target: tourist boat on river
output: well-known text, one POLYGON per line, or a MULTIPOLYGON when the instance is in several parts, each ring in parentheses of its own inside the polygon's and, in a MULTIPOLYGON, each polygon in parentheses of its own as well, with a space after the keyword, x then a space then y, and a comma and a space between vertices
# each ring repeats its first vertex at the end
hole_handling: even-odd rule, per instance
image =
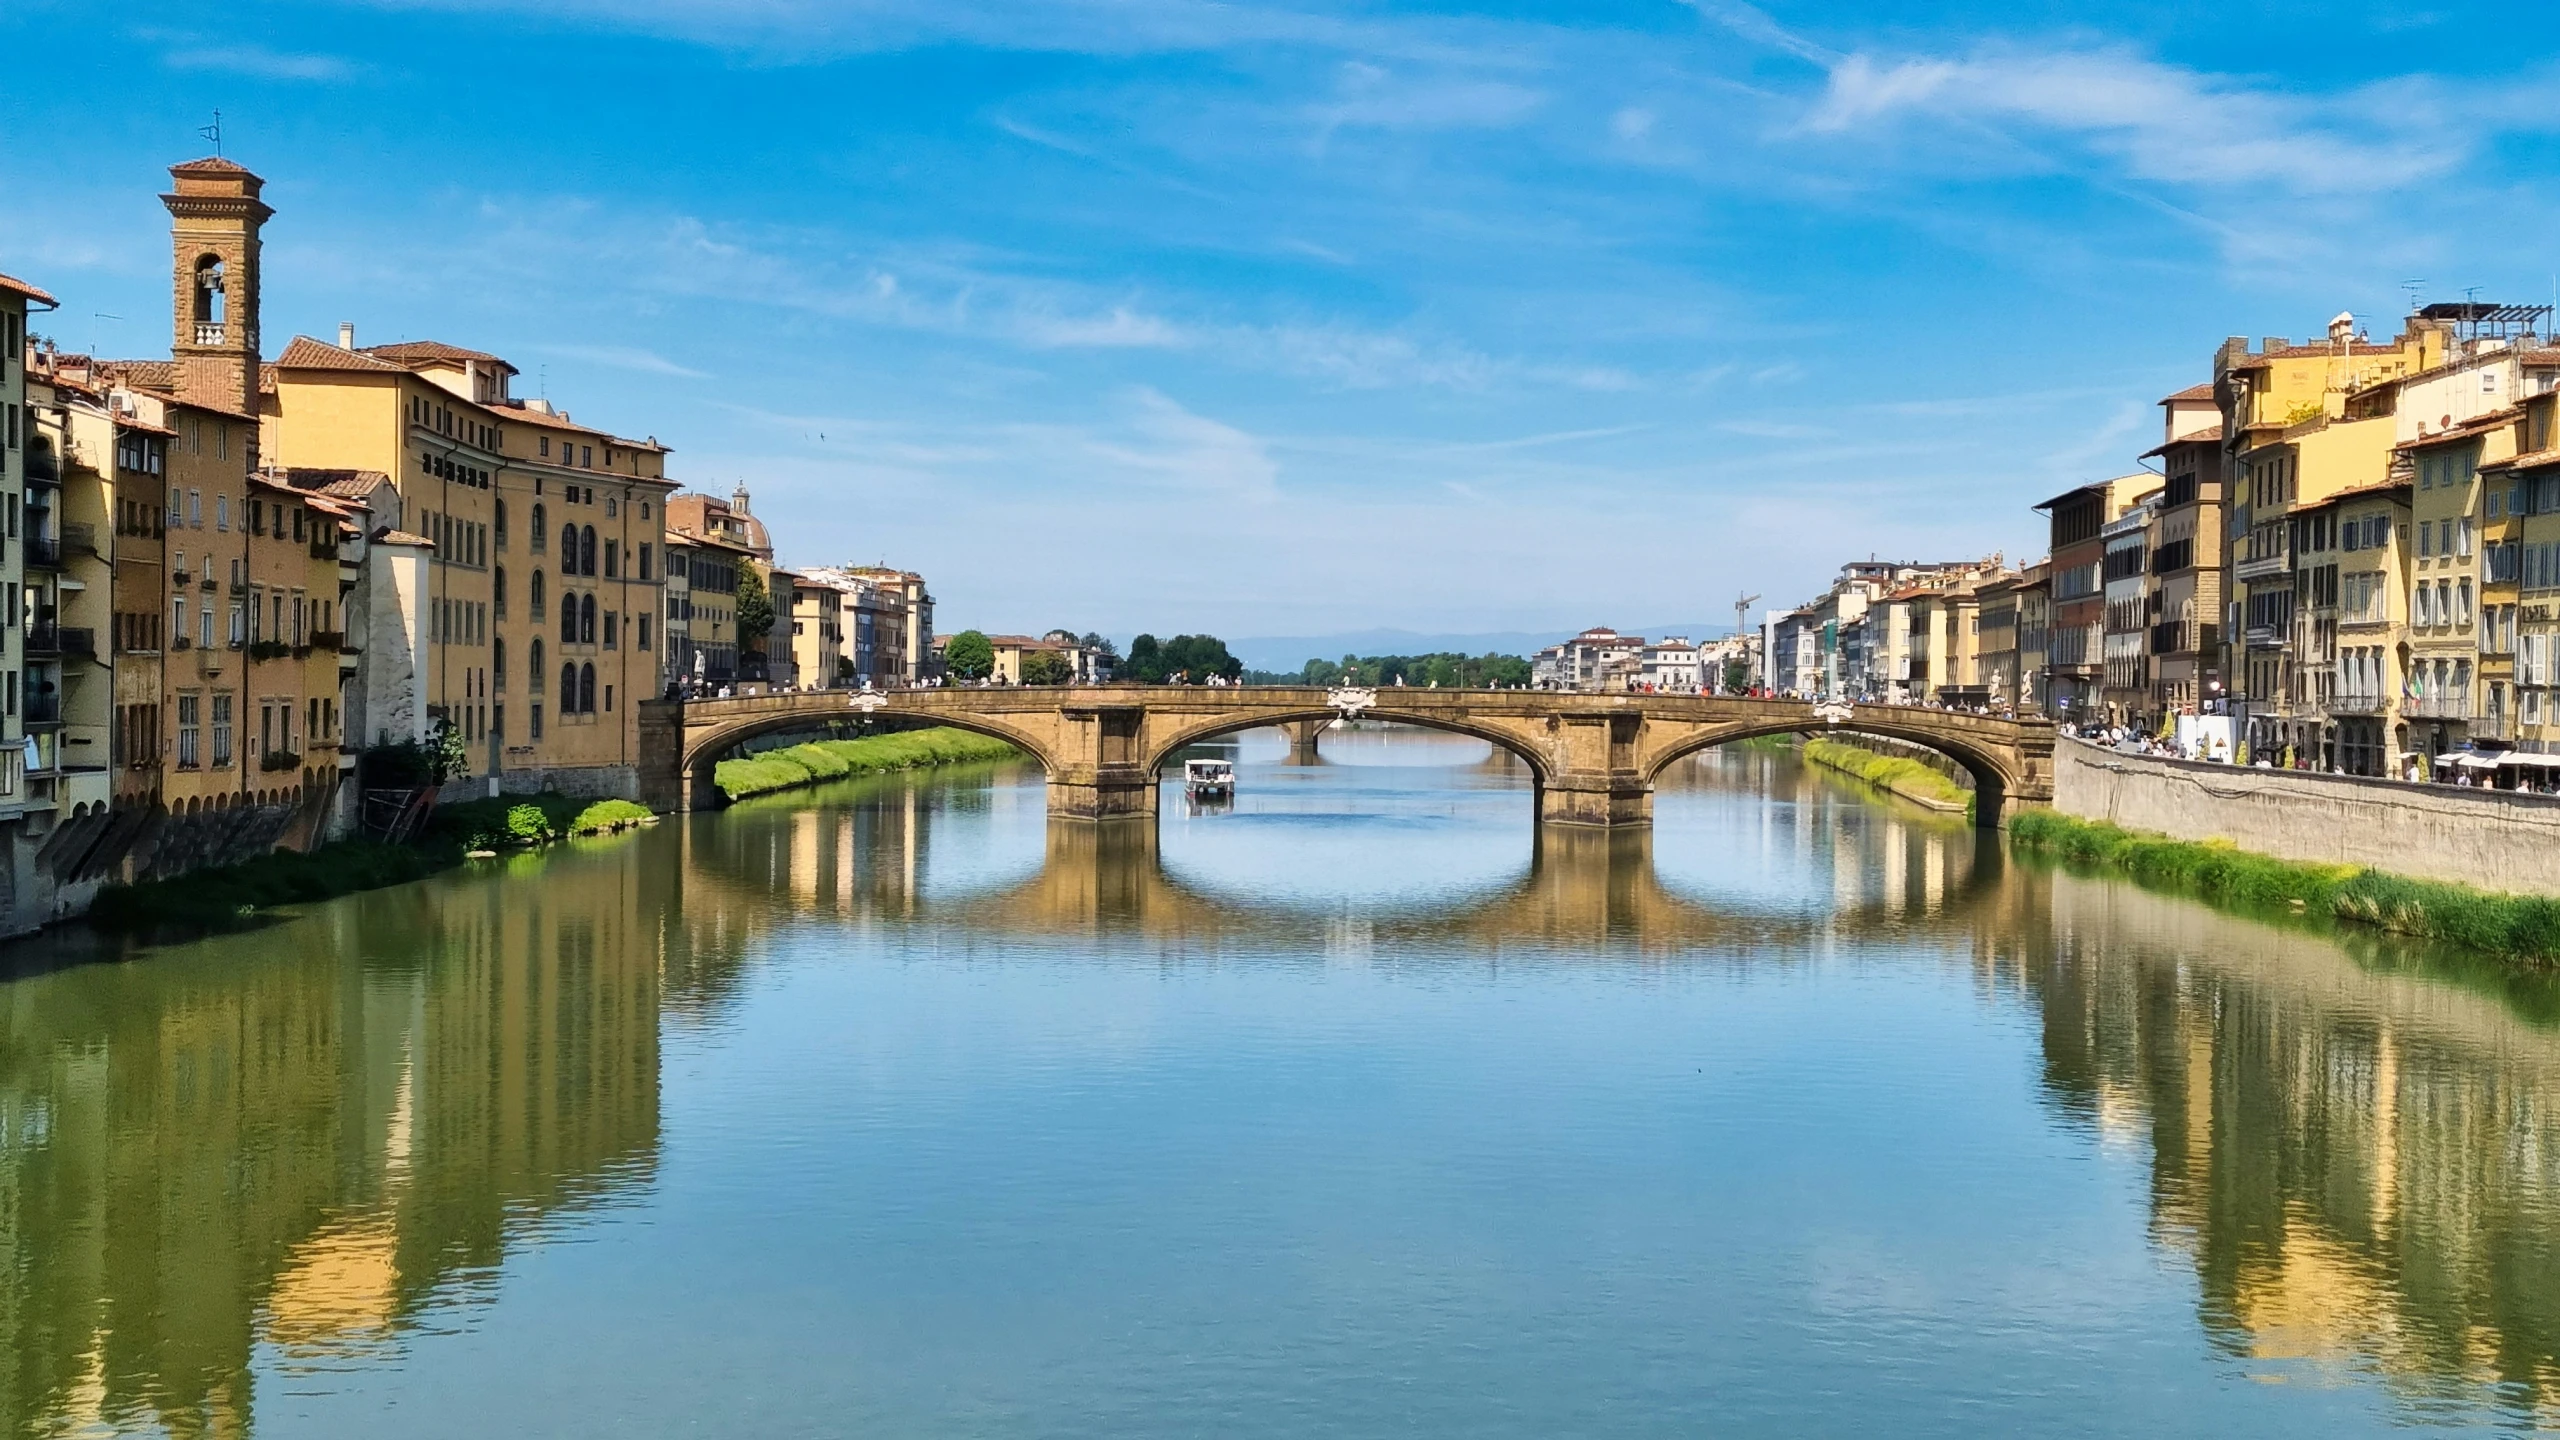
POLYGON ((1230 761, 1212 759, 1193 759, 1185 762, 1185 789, 1191 797, 1231 797, 1234 792, 1234 769, 1230 761))

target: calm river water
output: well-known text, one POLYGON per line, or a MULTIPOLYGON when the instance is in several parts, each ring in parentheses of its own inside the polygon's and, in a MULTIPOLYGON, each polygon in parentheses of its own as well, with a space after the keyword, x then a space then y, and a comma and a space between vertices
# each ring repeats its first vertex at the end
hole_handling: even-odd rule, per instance
POLYGON ((2003 861, 1960 826, 1883 806, 1767 751, 1712 753, 1669 777, 1651 836, 1536 838, 1525 775, 1472 742, 1379 731, 1327 736, 1325 764, 1291 767, 1276 735, 1248 736, 1233 810, 1194 814, 1172 793, 1157 837, 1048 827, 1038 773, 1008 767, 848 784, 315 908, 252 933, 0 981, 0 1411, 10 1433, 304 1436, 2303 1435, 2514 1429, 2560 1420, 2560 992, 2549 981, 2003 861))

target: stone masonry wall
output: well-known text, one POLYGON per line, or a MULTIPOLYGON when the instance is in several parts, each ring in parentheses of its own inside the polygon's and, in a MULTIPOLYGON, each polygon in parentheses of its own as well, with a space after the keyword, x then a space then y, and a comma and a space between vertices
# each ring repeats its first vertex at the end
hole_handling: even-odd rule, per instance
POLYGON ((2226 839, 2244 850, 2293 861, 2360 865, 2418 878, 2457 882, 2497 891, 2560 895, 2560 797, 2406 784, 2394 781, 2239 767, 2124 754, 2064 738, 2055 750, 2056 811, 2187 840, 2226 839))

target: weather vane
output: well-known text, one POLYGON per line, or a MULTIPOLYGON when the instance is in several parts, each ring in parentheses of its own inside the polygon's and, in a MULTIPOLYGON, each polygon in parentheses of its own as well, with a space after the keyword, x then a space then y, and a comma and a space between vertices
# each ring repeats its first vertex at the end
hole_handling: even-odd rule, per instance
POLYGON ((212 112, 213 116, 212 123, 198 129, 199 135, 212 143, 217 157, 222 156, 221 112, 217 109, 212 112))

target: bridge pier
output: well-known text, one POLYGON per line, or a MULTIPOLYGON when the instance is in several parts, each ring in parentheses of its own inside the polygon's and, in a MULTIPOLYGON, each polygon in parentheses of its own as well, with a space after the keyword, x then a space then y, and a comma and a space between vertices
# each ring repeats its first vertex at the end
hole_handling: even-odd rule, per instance
POLYGON ((1143 733, 1148 711, 1140 703, 1059 707, 1058 745, 1048 761, 1048 814, 1059 819, 1100 820, 1136 816, 1153 817, 1157 812, 1158 786, 1153 767, 1145 763, 1143 733))
POLYGON ((1287 763, 1294 765, 1312 765, 1320 762, 1318 738, 1330 722, 1318 719, 1286 722, 1279 727, 1289 739, 1290 749, 1287 763))
POLYGON ((1611 828, 1651 825, 1653 786, 1639 754, 1645 737, 1645 717, 1640 713, 1613 712, 1588 715, 1551 715, 1546 722, 1549 752, 1557 763, 1539 788, 1539 817, 1546 824, 1611 828))

